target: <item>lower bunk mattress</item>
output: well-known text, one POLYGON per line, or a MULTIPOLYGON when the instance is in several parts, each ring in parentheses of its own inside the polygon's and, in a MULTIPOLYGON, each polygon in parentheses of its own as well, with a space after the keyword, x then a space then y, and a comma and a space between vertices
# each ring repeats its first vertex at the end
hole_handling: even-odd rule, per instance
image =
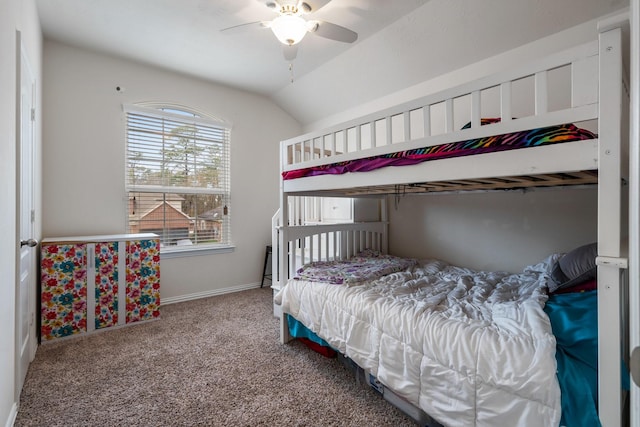
POLYGON ((561 417, 560 389, 556 375, 556 342, 549 319, 544 310, 547 281, 557 257, 553 255, 541 263, 525 268, 522 273, 482 272, 451 265, 438 260, 420 261, 404 269, 373 279, 336 284, 300 279, 290 279, 274 299, 284 313, 292 316, 336 349, 373 375, 382 383, 444 425, 485 426, 509 425, 546 426, 558 425, 561 417))

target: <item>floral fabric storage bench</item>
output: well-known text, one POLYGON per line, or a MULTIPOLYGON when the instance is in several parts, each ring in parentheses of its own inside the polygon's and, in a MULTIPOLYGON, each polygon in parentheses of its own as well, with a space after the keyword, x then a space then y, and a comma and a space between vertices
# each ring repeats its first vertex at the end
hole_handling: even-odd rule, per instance
POLYGON ((56 339, 158 318, 160 314, 160 241, 157 235, 151 233, 134 234, 87 236, 43 239, 41 247, 41 280, 40 284, 41 320, 40 334, 42 342, 56 339))

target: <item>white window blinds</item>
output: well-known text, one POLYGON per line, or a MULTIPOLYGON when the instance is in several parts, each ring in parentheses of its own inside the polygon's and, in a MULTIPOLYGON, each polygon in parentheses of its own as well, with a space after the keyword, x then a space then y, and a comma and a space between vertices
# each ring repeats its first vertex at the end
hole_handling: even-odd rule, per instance
POLYGON ((128 195, 128 233, 153 232, 160 235, 163 248, 182 247, 197 245, 231 245, 230 216, 230 129, 222 123, 205 117, 183 108, 165 107, 151 108, 128 105, 125 109, 126 117, 126 191, 128 195))

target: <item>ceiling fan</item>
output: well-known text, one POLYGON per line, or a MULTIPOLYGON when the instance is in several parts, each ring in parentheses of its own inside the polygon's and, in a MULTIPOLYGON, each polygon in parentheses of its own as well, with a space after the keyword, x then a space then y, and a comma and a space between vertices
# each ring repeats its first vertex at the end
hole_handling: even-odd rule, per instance
POLYGON ((258 26, 271 29, 276 37, 284 46, 284 57, 290 61, 296 58, 297 52, 297 45, 304 37, 308 33, 314 34, 332 40, 348 43, 356 42, 358 35, 354 31, 330 22, 315 20, 307 20, 303 17, 310 14, 327 5, 332 0, 261 0, 267 7, 278 13, 277 17, 270 21, 261 21, 242 24, 220 30, 226 31, 249 26, 258 26))

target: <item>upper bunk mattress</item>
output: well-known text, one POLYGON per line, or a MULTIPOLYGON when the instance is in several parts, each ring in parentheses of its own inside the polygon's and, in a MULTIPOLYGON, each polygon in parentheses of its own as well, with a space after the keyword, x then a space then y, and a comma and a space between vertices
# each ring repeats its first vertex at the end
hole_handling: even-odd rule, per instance
MULTIPOLYGON (((286 171, 281 173, 284 180, 330 174, 337 175, 349 172, 366 172, 389 166, 402 166, 418 164, 427 161, 518 149, 576 141, 596 139, 597 135, 588 130, 580 128, 572 124, 561 124, 563 125, 552 126, 517 132, 436 145, 375 156, 286 171)), ((482 119, 483 125, 499 122, 497 118, 482 119)), ((468 128, 470 124, 462 128, 468 128)))
POLYGON ((557 426, 560 419, 560 390, 556 376, 555 341, 548 318, 543 309, 546 298, 545 287, 553 256, 543 262, 526 268, 519 275, 500 272, 480 272, 453 266, 437 260, 421 261, 411 267, 376 279, 347 286, 299 279, 291 279, 275 297, 285 313, 290 314, 331 345, 374 375, 384 384, 445 425, 486 426, 557 426))

